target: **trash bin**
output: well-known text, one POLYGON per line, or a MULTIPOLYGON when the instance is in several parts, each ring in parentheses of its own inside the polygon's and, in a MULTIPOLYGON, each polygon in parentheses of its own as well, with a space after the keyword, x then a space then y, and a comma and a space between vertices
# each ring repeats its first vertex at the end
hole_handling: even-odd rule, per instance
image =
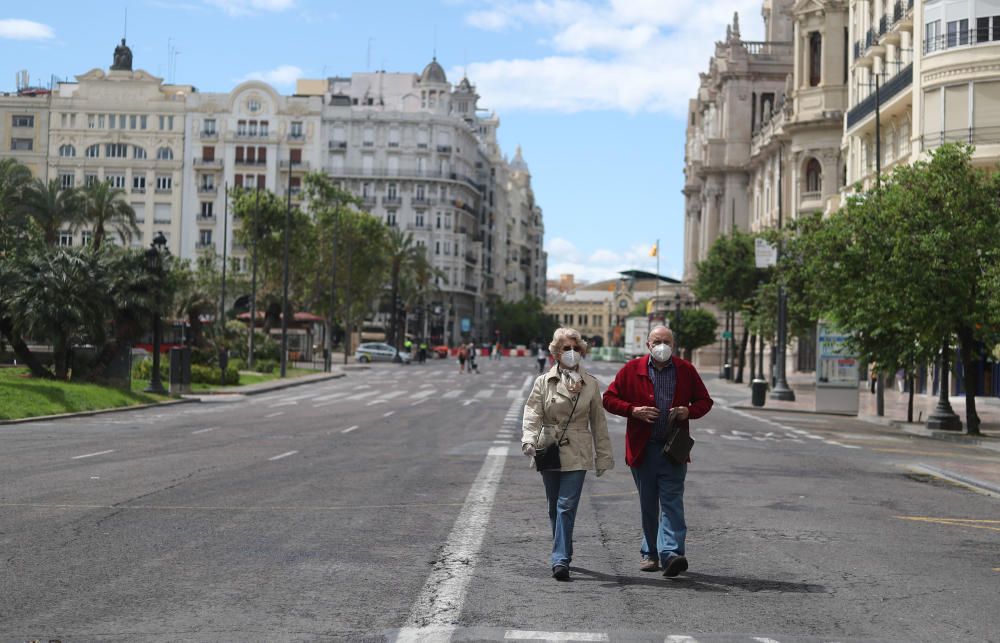
POLYGON ((751 382, 752 398, 752 405, 756 407, 761 407, 765 405, 766 394, 767 390, 767 382, 762 379, 755 379, 751 382))
POLYGON ((723 378, 726 380, 730 380, 732 377, 732 368, 730 364, 726 363, 723 367, 723 378))

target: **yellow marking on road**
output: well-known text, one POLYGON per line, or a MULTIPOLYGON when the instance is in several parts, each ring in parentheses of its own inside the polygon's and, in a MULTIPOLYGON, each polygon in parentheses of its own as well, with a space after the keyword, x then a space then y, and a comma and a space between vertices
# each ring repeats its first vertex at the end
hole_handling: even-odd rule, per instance
POLYGON ((918 522, 922 522, 980 529, 985 529, 1000 532, 1000 520, 975 519, 947 518, 916 516, 893 516, 898 519, 918 522))

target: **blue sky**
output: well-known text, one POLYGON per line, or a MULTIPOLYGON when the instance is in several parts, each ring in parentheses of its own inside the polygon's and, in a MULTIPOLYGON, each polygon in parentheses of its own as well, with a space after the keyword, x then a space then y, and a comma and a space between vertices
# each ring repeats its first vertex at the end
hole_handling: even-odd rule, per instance
POLYGON ((16 71, 27 69, 34 85, 48 85, 51 77, 70 79, 93 68, 109 66, 128 11, 127 35, 136 68, 207 91, 227 91, 246 78, 261 78, 290 94, 298 77, 317 78, 373 69, 419 72, 435 52, 454 83, 466 71, 482 97, 480 105, 499 113, 501 146, 511 156, 520 143, 533 176, 536 197, 544 212, 550 279, 566 271, 588 280, 608 278, 625 269, 656 269, 648 251, 657 238, 661 241, 660 272, 680 278, 683 266, 683 154, 686 107, 717 40, 722 40, 734 11, 739 11, 744 39, 760 38, 760 0, 310 0, 36 0, 0 8, 0 90, 13 90, 16 71))

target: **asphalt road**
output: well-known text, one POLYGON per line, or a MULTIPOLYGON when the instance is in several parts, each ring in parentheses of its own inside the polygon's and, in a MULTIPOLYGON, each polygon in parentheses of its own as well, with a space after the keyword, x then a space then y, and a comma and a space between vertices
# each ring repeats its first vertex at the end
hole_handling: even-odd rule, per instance
MULTIPOLYGON (((953 462, 1000 467, 1000 453, 912 437, 852 419, 736 410, 726 407, 726 386, 707 380, 720 402, 708 416, 694 423, 696 443, 686 488, 689 572, 675 579, 639 572, 639 518, 633 483, 623 460, 624 422, 610 421, 617 467, 601 478, 588 476, 577 520, 571 582, 553 581, 548 567, 549 529, 541 481, 518 450, 520 410, 536 364, 530 359, 480 360, 480 375, 460 375, 450 359, 421 366, 379 365, 338 379, 255 397, 0 427, 0 545, 0 640, 129 641, 463 640, 824 641, 1000 641, 1000 500, 910 470, 913 465, 953 462)), ((618 365, 589 364, 606 384, 618 365)))

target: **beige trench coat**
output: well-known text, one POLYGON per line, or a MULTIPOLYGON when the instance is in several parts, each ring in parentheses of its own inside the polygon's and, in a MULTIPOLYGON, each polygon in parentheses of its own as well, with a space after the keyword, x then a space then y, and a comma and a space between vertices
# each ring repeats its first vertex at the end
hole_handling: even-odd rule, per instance
MULTIPOLYGON (((604 469, 609 470, 615 467, 599 382, 581 367, 580 371, 584 378, 584 384, 565 435, 570 444, 560 446, 561 471, 604 469)), ((574 395, 569 392, 561 380, 556 365, 547 372, 537 377, 527 400, 523 414, 522 443, 543 447, 553 444, 565 425, 574 404, 574 395)))

